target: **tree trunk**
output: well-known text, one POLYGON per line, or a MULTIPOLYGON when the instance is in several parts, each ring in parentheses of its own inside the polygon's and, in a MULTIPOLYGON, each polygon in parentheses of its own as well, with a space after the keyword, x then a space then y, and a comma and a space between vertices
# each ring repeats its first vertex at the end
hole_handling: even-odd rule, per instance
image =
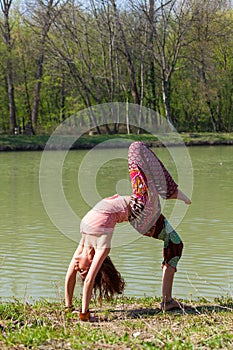
POLYGON ((163 101, 165 116, 168 122, 172 125, 173 125, 173 122, 170 113, 170 98, 169 83, 166 79, 162 78, 162 93, 163 101))
POLYGON ((43 65, 44 55, 42 52, 38 60, 38 64, 36 76, 36 82, 35 86, 34 95, 33 105, 31 117, 32 123, 34 128, 36 128, 38 118, 39 106, 40 100, 41 82, 42 77, 43 73, 43 65))
POLYGON ((141 89, 140 106, 139 111, 138 124, 138 128, 137 133, 139 134, 141 133, 142 123, 142 114, 143 116, 142 109, 143 105, 144 89, 144 66, 142 62, 141 65, 141 89))
POLYGON ((6 71, 7 78, 7 84, 8 94, 9 106, 10 120, 10 124, 12 133, 14 133, 16 128, 17 128, 16 115, 16 111, 14 93, 14 87, 12 73, 12 66, 11 59, 9 59, 7 66, 7 73, 6 71))
POLYGON ((9 15, 10 9, 12 2, 12 0, 1 0, 0 3, 1 9, 4 17, 3 22, 4 23, 0 23, 0 28, 7 50, 6 78, 7 84, 7 90, 9 107, 10 123, 11 132, 14 133, 17 126, 16 117, 16 110, 14 92, 13 74, 12 63, 12 51, 11 30, 9 20, 9 15))
POLYGON ((149 54, 149 80, 151 91, 151 105, 152 109, 156 110, 156 88, 155 67, 153 55, 153 48, 154 34, 154 30, 153 26, 155 14, 155 2, 154 0, 150 0, 149 3, 149 26, 150 28, 148 40, 149 54))

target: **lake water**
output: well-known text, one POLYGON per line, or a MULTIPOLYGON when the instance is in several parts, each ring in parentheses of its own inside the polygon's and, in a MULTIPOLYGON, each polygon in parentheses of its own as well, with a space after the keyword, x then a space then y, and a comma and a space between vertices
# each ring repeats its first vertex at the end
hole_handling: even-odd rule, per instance
MULTIPOLYGON (((41 171, 41 160, 42 152, 17 152, 0 154, 0 172, 1 176, 0 187, 0 208, 1 212, 0 229, 0 298, 9 300, 13 297, 31 301, 45 297, 51 300, 57 300, 64 297, 64 279, 67 267, 80 237, 78 227, 80 219, 85 213, 99 198, 119 192, 122 194, 130 192, 126 159, 127 150, 104 149, 88 151, 70 151, 62 167, 62 196, 58 196, 55 177, 43 186, 43 181, 56 167, 61 151, 50 152, 50 160, 48 166, 41 171), (59 202, 65 200, 65 208, 59 202), (41 182, 39 187, 39 177, 41 182)), ((218 296, 232 295, 233 271, 232 253, 233 249, 233 185, 232 181, 233 159, 233 148, 229 146, 207 146, 188 148, 193 170, 193 181, 187 176, 185 185, 189 190, 193 184, 192 205, 188 208, 181 202, 175 215, 181 216, 177 229, 183 240, 185 247, 174 282, 174 297, 191 298, 205 297, 211 299, 218 296)), ((125 294, 129 296, 161 296, 161 262, 162 242, 137 234, 129 224, 124 224, 115 231, 111 254, 114 263, 121 272, 127 283, 125 294)), ((176 179, 177 170, 166 149, 155 149, 156 153, 164 162, 176 179)), ((177 201, 165 201, 162 208, 169 219, 177 201)), ((181 169, 185 178, 190 169, 181 169)), ((75 292, 78 297, 81 291, 78 284, 75 292)), ((182 152, 177 148, 174 152, 182 152)))

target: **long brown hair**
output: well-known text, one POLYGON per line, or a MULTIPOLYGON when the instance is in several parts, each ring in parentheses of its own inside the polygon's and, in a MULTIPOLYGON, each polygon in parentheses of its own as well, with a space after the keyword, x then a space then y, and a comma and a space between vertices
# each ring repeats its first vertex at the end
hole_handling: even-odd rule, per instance
POLYGON ((125 284, 125 282, 121 275, 117 270, 111 260, 109 256, 107 256, 104 261, 95 279, 94 286, 94 295, 97 296, 98 294, 98 298, 100 302, 104 298, 108 300, 113 298, 114 294, 122 294, 124 290, 125 284))

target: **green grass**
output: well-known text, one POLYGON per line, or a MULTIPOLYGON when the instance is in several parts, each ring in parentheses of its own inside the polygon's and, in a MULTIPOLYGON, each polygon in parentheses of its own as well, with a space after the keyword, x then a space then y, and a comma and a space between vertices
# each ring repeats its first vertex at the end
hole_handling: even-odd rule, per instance
MULTIPOLYGON (((0 350, 13 349, 41 349, 45 350, 54 349, 137 349, 163 349, 167 350, 190 349, 233 349, 233 303, 232 298, 220 298, 211 303, 204 299, 196 301, 186 301, 188 307, 184 309, 171 311, 164 313, 159 310, 159 298, 128 298, 124 297, 116 299, 112 302, 104 302, 101 308, 97 304, 92 304, 92 314, 98 317, 98 321, 93 323, 79 321, 79 313, 65 313, 63 303, 51 303, 44 300, 29 304, 18 301, 6 303, 0 303, 0 350)), ((80 300, 75 300, 75 306, 79 311, 80 305, 80 300)))
POLYGON ((182 138, 184 142, 196 144, 203 143, 201 142, 212 144, 218 144, 225 143, 227 144, 233 142, 233 133, 215 133, 202 132, 198 133, 181 133, 182 138))
MULTIPOLYGON (((153 134, 143 134, 139 135, 135 134, 126 135, 128 134, 110 135, 102 134, 100 135, 84 135, 77 139, 73 147, 79 149, 88 149, 107 141, 111 141, 114 146, 124 145, 124 142, 131 141, 138 141, 138 140, 146 142, 150 146, 157 146, 160 144, 153 134)), ((46 144, 49 139, 49 135, 37 135, 33 136, 21 135, 0 135, 0 150, 8 151, 23 150, 43 150, 46 144)), ((189 146, 194 145, 208 145, 229 144, 233 144, 233 133, 180 133, 180 139, 177 139, 176 134, 168 134, 164 141, 177 143, 181 140, 189 146)), ((60 145, 64 147, 70 142, 70 136, 56 136, 57 142, 60 145)))
POLYGON ((12 151, 13 150, 32 150, 43 149, 45 145, 49 138, 49 136, 45 135, 25 136, 27 135, 0 135, 0 150, 12 151))

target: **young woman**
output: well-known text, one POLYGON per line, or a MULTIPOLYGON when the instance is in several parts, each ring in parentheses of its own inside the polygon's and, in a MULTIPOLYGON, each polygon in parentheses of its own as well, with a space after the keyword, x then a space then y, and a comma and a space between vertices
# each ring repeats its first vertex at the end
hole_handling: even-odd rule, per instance
POLYGON ((111 240, 115 225, 121 222, 128 221, 139 233, 164 241, 163 255, 162 298, 161 308, 166 311, 180 306, 172 297, 172 289, 174 274, 183 249, 183 244, 179 236, 166 219, 161 213, 159 195, 166 199, 179 199, 188 204, 192 203, 189 199, 180 189, 162 163, 150 149, 143 142, 134 142, 129 146, 128 159, 129 169, 133 192, 133 196, 122 196, 116 195, 102 200, 93 207, 83 218, 80 227, 82 237, 71 261, 66 275, 65 286, 65 298, 66 308, 72 309, 72 300, 78 272, 83 282, 82 309, 79 317, 83 321, 91 321, 89 308, 92 292, 99 294, 99 298, 111 298, 115 294, 123 293, 125 283, 120 274, 114 266, 109 257, 111 246, 111 240))

